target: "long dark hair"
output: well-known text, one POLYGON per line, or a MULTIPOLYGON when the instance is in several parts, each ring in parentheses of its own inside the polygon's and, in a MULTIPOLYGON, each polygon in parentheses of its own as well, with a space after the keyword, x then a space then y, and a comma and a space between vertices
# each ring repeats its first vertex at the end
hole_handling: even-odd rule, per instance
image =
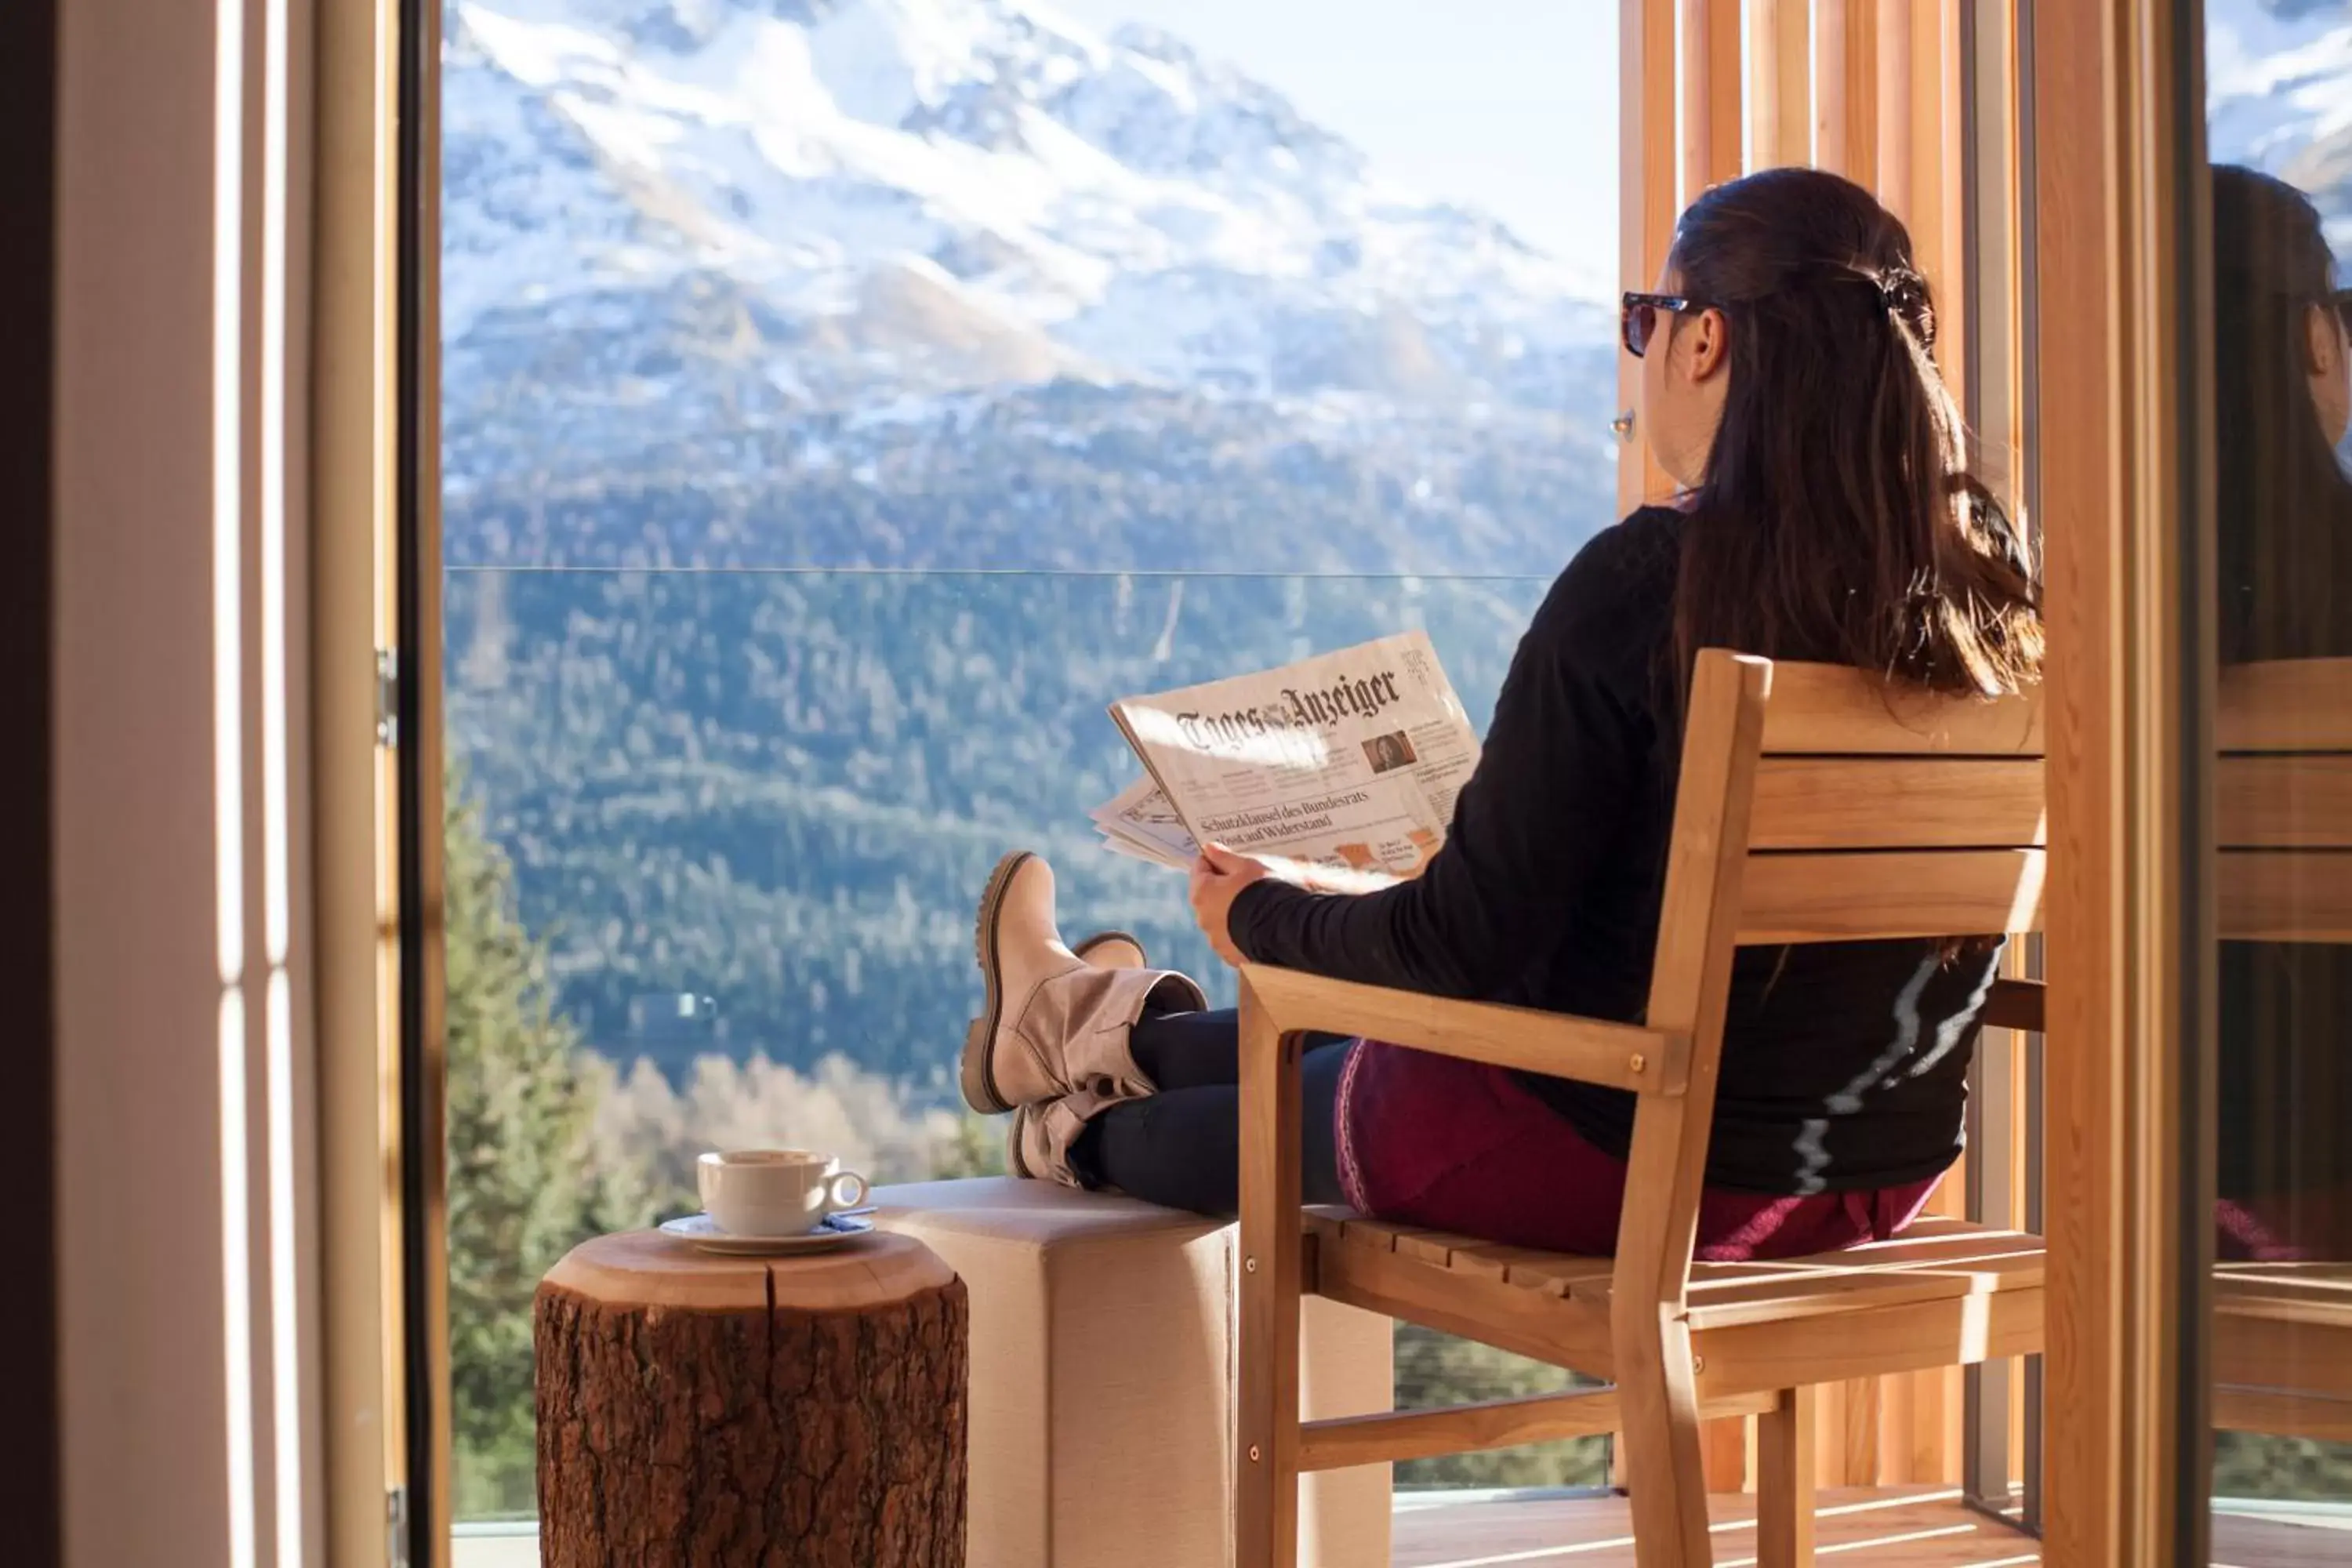
POLYGON ((2005 694, 2038 679, 2042 646, 2034 570, 2023 539, 1987 489, 1968 473, 1962 418, 1932 359, 1936 310, 1904 226, 1860 185, 1823 171, 1790 168, 1765 171, 1711 189, 1683 214, 1671 254, 1683 294, 1726 315, 1730 378, 1722 420, 1688 513, 1677 594, 1675 636, 1682 671, 1703 646, 1854 666, 1946 691, 2005 694))
POLYGON ((2352 656, 2352 487, 2315 415, 2305 369, 2307 313, 2327 304, 2336 268, 2316 207, 2295 187, 2247 168, 2222 164, 2212 171, 2220 643, 2226 661, 2352 656))

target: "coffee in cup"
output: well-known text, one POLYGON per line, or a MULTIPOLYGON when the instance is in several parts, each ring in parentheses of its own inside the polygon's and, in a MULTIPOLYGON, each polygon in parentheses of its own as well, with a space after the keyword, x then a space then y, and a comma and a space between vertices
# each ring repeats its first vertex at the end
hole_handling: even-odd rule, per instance
POLYGON ((863 1204, 869 1187, 862 1174, 841 1170, 837 1159, 811 1150, 773 1149, 705 1152, 698 1162, 698 1185, 703 1206, 721 1230, 732 1235, 755 1238, 807 1235, 832 1215, 863 1204))

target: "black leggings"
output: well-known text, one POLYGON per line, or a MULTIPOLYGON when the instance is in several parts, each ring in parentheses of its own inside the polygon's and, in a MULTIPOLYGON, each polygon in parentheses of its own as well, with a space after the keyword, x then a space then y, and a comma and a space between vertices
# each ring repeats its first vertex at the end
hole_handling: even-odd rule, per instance
MULTIPOLYGON (((1160 1092, 1113 1106, 1092 1120, 1071 1151, 1072 1164, 1089 1186, 1110 1186, 1147 1201, 1215 1216, 1231 1216, 1238 1210, 1238 1014, 1223 1011, 1147 1014, 1131 1030, 1131 1054, 1160 1092)), ((1346 1203, 1339 1179, 1335 1117, 1339 1081, 1349 1054, 1348 1042, 1337 1037, 1317 1037, 1302 1058, 1303 1200, 1310 1205, 1346 1203)))

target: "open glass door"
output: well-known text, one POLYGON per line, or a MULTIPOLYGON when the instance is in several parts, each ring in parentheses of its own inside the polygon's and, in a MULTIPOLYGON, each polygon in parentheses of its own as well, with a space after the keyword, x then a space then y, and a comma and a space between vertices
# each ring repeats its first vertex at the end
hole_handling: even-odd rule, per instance
POLYGON ((2345 768, 2352 753, 2352 486, 2345 437, 2352 409, 2352 334, 2345 289, 2347 94, 2352 88, 2352 9, 2334 0, 2182 0, 2182 4, 2035 7, 2036 183, 2042 214, 2039 468, 2050 526, 2053 648, 2051 987, 2051 1553, 2061 1561, 2284 1563, 2336 1561, 2346 1554, 2352 1400, 2352 1233, 2346 1230, 2347 1033, 2352 1030, 2352 856, 2345 768))
MULTIPOLYGON (((406 868, 446 963, 419 954, 407 1092, 415 1163, 415 1464, 438 1490, 418 1521, 468 1565, 526 1552, 534 1506, 530 1299, 540 1275, 581 1237, 689 1212, 697 1152, 746 1143, 825 1146, 881 1182, 996 1172, 1003 1131, 964 1116, 944 1066, 971 1009, 971 908, 996 855, 1025 843, 1055 855, 1066 909, 1124 926, 1231 995, 1170 877, 1101 852, 1086 816, 1132 768, 1103 702, 1422 626, 1482 724, 1518 632, 1575 547, 1619 516, 1617 289, 1650 286, 1673 202, 1673 0, 1496 8, 1109 0, 800 3, 795 0, 411 0, 414 143, 403 205, 417 241, 404 639, 406 868), (1621 182, 1622 60, 1644 61, 1632 123, 1664 129, 1621 182), (1632 198, 1648 237, 1621 250, 1619 203, 1632 198)), ((1397 1342, 1398 1393, 1408 1403, 1529 1392, 1566 1375, 1416 1330, 1397 1342)), ((1594 1441, 1407 1468, 1402 1487, 1606 1486, 1606 1447, 1594 1441)), ((1739 168, 1738 92, 1715 144, 1739 168)))
MULTIPOLYGON (((1217 978, 1171 880, 1097 851, 1085 813, 1129 778, 1101 702, 1420 625, 1482 721, 1518 630, 1575 546, 1664 483, 1610 426, 1623 407, 1613 293, 1651 286, 1681 201, 1747 168, 1818 161, 1869 184, 1906 218, 1963 331, 1947 338, 1994 478, 2018 497, 2032 398, 2019 61, 2030 50, 2030 5, 1579 0, 1472 17, 1447 6, 1061 0, 1052 15, 1007 0, 385 0, 398 6, 399 362, 397 691, 400 1086, 412 1560, 488 1567, 535 1550, 530 1295, 576 1240, 689 1210, 695 1152, 725 1143, 820 1144, 883 1181, 998 1170, 1001 1131, 963 1117, 942 1064, 970 1010, 970 902, 1003 847, 1041 843, 1064 868, 1064 899, 1217 978)), ((2034 1385, 2021 1367, 1864 1381, 1829 1392, 1824 1484, 1953 1487, 2031 1522, 2034 1385)), ((2022 1046, 1987 1067, 1970 1167, 1940 1201, 2030 1226, 2032 1055, 2022 1046)), ((1397 1344, 1405 1402, 1532 1392, 1549 1373, 1417 1332, 1397 1344)), ((1606 1451, 1593 1443, 1408 1469, 1401 1486, 1606 1485, 1606 1451)), ((1710 1478, 1731 1491, 1750 1480, 1747 1435, 1733 1422, 1709 1435, 1710 1478)))
MULTIPOLYGON (((441 517, 441 59, 443 27, 453 10, 439 0, 398 0, 394 64, 396 346, 392 650, 384 661, 386 739, 393 762, 398 948, 394 1005, 397 1024, 400 1345, 406 1373, 401 1429, 405 1476, 394 1521, 408 1568, 440 1568, 457 1501, 451 1449, 455 1409, 447 1239, 451 1225, 447 1125, 449 1012, 452 908, 446 895, 442 702, 441 517)), ((520 1181, 539 1173, 509 1167, 520 1181)))
POLYGON ((2211 1205, 2210 1387, 2184 1391, 2184 1422, 2201 1446, 2210 1430, 2211 1562, 2333 1562, 2352 1554, 2352 5, 2206 0, 2200 36, 2208 195, 2183 213, 2196 226, 2212 398, 2195 411, 2210 441, 2210 506, 2200 509, 2201 604, 2213 621, 2205 672, 2213 699, 2207 753, 2213 815, 2210 878, 2217 911, 2210 1088, 2210 1168, 2183 1184, 2196 1222, 2211 1205))

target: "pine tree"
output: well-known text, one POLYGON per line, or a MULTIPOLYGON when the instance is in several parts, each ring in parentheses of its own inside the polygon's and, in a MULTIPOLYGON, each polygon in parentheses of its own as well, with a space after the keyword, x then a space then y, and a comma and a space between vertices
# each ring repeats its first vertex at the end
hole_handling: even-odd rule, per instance
POLYGON ((592 1167, 586 1134, 594 1108, 573 1026, 554 1010, 546 946, 517 917, 510 861, 483 833, 478 808, 452 779, 445 821, 447 1081, 449 1315, 458 1511, 466 1516, 530 1511, 533 1491, 532 1294, 544 1272, 583 1237, 643 1222, 617 1193, 623 1184, 592 1167))

